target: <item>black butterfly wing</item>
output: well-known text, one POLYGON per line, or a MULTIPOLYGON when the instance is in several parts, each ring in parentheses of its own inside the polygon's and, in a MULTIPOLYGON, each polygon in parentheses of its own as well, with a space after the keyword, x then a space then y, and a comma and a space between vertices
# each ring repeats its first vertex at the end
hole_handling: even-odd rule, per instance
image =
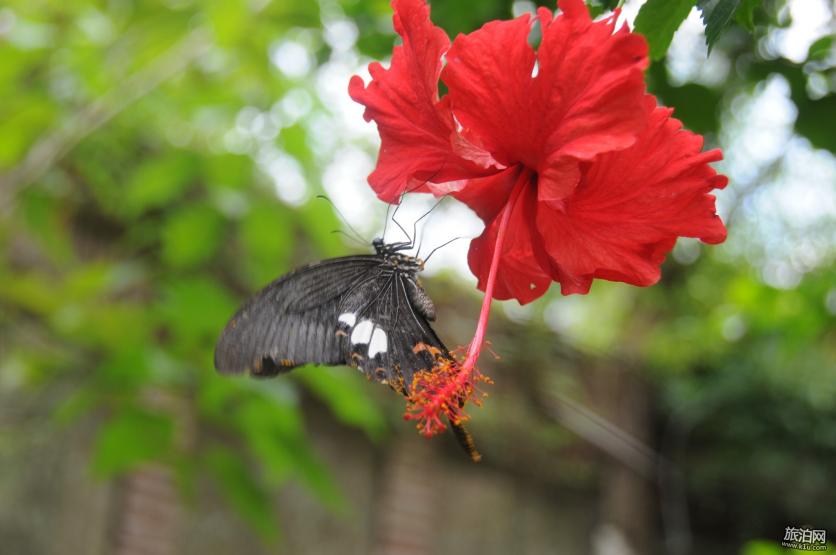
POLYGON ((371 378, 388 384, 402 393, 407 393, 414 373, 423 370, 431 370, 438 354, 447 354, 447 350, 429 323, 429 319, 434 317, 432 302, 411 274, 389 268, 380 272, 343 298, 340 309, 338 333, 346 340, 347 354, 346 359, 351 366, 361 369, 371 378))
POLYGON ((361 255, 331 259, 300 268, 275 280, 246 302, 231 319, 219 338, 215 352, 215 366, 221 373, 237 373, 248 372, 258 376, 271 376, 308 363, 330 365, 346 364, 346 337, 336 333, 341 298, 362 287, 380 271, 382 259, 374 255, 361 255))

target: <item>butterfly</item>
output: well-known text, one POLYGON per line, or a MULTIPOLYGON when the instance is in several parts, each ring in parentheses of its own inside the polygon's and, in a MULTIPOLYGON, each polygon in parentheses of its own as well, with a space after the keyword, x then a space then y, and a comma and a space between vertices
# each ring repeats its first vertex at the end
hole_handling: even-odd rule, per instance
MULTIPOLYGON (((257 377, 271 377, 287 372, 298 366, 309 364, 333 366, 346 365, 362 371, 368 378, 388 385, 403 395, 409 395, 414 374, 423 371, 432 371, 439 357, 451 357, 450 353, 429 323, 437 318, 435 306, 417 278, 425 263, 421 259, 402 253, 412 247, 412 242, 386 243, 378 237, 372 243, 376 253, 328 259, 299 268, 275 280, 249 299, 233 316, 221 334, 215 350, 215 368, 223 374, 248 373, 257 377)), ((451 423, 454 435, 474 461, 480 458, 469 433, 459 424, 451 423)))

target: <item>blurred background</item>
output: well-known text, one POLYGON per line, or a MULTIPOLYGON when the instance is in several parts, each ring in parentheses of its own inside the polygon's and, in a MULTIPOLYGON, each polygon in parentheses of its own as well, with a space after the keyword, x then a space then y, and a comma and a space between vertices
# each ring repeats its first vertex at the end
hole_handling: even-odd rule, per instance
MULTIPOLYGON (((531 305, 495 302, 488 336, 497 357, 484 356, 482 369, 495 380, 483 409, 472 409, 471 429, 485 458, 472 465, 448 434, 427 442, 403 418, 404 400, 346 368, 305 368, 269 382, 218 377, 211 366, 215 339, 239 302, 267 282, 298 264, 369 249, 333 232, 346 224, 318 194, 327 194, 348 222, 369 240, 383 229, 386 210, 364 183, 375 162, 378 136, 346 94, 348 78, 374 59, 386 59, 395 41, 385 0, 87 1, 6 0, 0 8, 0 552, 4 554, 431 554, 779 554, 786 527, 813 527, 836 537, 836 158, 836 68, 834 4, 823 0, 745 0, 708 55, 700 13, 694 10, 677 32, 669 51, 648 70, 649 88, 691 128, 726 153, 719 167, 732 181, 717 199, 730 239, 716 248, 681 239, 652 289, 597 281, 588 296, 561 297, 556 287, 531 305)), ((449 345, 465 344, 472 335, 481 299, 465 266, 467 241, 458 241, 435 255, 424 281, 440 312, 436 328, 449 345)), ((535 9, 532 2, 433 0, 433 19, 451 35, 535 9)), ((421 239, 425 250, 457 235, 478 236, 482 223, 467 209, 448 200, 429 217, 421 239)), ((432 199, 409 198, 397 219, 410 225, 432 199)), ((642 2, 628 0, 621 18, 632 23, 642 2)))

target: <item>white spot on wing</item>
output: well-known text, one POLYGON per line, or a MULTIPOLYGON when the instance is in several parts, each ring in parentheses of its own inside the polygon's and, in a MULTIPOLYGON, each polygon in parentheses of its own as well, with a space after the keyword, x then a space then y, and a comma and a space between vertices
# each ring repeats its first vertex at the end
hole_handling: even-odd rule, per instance
POLYGON ((350 329, 355 325, 356 321, 356 314, 352 312, 347 312, 339 315, 338 320, 347 325, 350 329))
POLYGON ((350 342, 353 344, 368 344, 371 340, 375 324, 370 320, 361 320, 353 330, 350 337, 350 342))
POLYGON ((375 328, 372 334, 369 346, 368 355, 370 358, 379 353, 383 353, 387 352, 388 346, 387 335, 385 331, 379 328, 375 328))

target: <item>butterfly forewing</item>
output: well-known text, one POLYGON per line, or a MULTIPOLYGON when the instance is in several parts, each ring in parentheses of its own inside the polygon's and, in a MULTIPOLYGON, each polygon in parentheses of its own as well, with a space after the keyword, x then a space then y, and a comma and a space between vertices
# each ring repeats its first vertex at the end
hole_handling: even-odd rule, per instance
POLYGON ((380 254, 333 259, 299 269, 271 283, 244 305, 233 317, 225 329, 216 347, 215 364, 219 371, 227 373, 249 372, 258 376, 271 376, 303 364, 348 365, 361 369, 372 379, 388 383, 395 389, 406 392, 415 371, 432 368, 434 357, 431 351, 419 347, 431 346, 446 354, 446 350, 426 319, 434 316, 434 308, 411 272, 400 270, 380 254))
POLYGON ((378 256, 370 255, 353 256, 330 259, 298 269, 280 279, 291 282, 293 290, 283 301, 282 309, 291 312, 301 312, 318 306, 342 296, 353 287, 367 278, 370 271, 379 269, 381 262, 378 256))
POLYGON ((380 266, 376 256, 368 255, 332 259, 300 268, 272 282, 241 307, 226 326, 216 346, 215 366, 222 373, 238 373, 249 371, 256 375, 272 375, 306 363, 337 365, 344 363, 344 347, 342 339, 334 333, 339 297, 356 282, 380 266))

